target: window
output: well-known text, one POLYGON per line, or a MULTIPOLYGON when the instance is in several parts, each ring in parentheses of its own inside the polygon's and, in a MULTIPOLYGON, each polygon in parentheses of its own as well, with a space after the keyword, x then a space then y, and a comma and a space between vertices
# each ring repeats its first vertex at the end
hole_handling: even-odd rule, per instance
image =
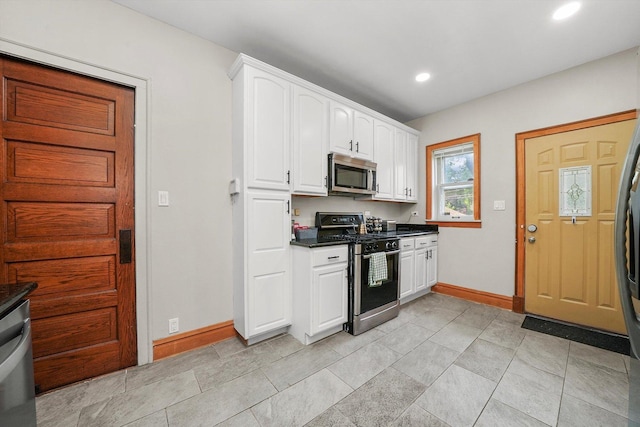
POLYGON ((427 185, 427 220, 432 223, 437 223, 441 226, 474 227, 480 227, 480 134, 476 134, 432 145, 426 147, 427 185))

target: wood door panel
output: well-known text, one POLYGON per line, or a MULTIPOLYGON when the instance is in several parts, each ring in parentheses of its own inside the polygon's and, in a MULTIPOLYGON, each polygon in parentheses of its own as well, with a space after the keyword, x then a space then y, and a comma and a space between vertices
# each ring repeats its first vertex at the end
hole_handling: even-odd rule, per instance
POLYGON ((117 336, 116 311, 114 307, 100 309, 58 316, 32 320, 33 328, 32 340, 33 344, 33 357, 37 358, 87 347, 93 345, 116 340, 117 336))
POLYGON ((56 298, 62 294, 68 296, 115 289, 115 277, 116 263, 115 256, 78 258, 12 263, 8 265, 8 277, 10 282, 25 282, 29 280, 38 282, 38 288, 31 294, 31 298, 56 298))
POLYGON ((587 300, 586 290, 589 280, 589 276, 586 263, 588 259, 586 255, 588 247, 589 240, 587 236, 591 231, 584 221, 578 221, 574 224, 570 221, 561 221, 561 234, 558 244, 562 241, 572 243, 558 246, 559 250, 550 250, 551 254, 559 254, 561 266, 559 281, 560 288, 559 298, 564 301, 569 301, 583 303, 587 300))
POLYGON ((32 124, 13 122, 3 122, 3 127, 5 135, 5 139, 9 140, 51 145, 53 146, 68 147, 91 150, 103 150, 109 152, 115 152, 117 145, 117 139, 113 136, 92 134, 84 132, 76 132, 65 129, 55 128, 50 128, 32 124))
MULTIPOLYGON (((134 93, 132 89, 94 79, 11 59, 0 55, 0 69, 2 77, 0 111, 0 162, 2 166, 0 227, 3 231, 0 254, 0 282, 37 281, 40 287, 30 296, 33 324, 36 385, 43 391, 130 366, 137 361, 135 297, 135 263, 119 263, 120 230, 131 230, 134 237, 134 93)), ((135 260, 135 241, 130 250, 135 260)))
POLYGON ((34 371, 35 383, 41 385, 41 391, 46 390, 43 385, 50 384, 68 384, 92 377, 112 372, 120 368, 118 361, 119 357, 118 350, 118 345, 115 341, 106 344, 96 345, 80 350, 76 350, 42 358, 38 358, 34 360, 34 371))
POLYGON ((93 309, 100 309, 108 307, 116 307, 118 304, 118 295, 116 290, 105 291, 53 298, 45 298, 35 297, 31 299, 31 315, 32 319, 37 319, 55 316, 59 316, 71 313, 83 312, 87 312, 93 309))
POLYGON ((599 253, 597 260, 597 273, 596 305, 600 308, 617 309, 619 296, 618 291, 614 255, 614 240, 610 237, 614 235, 614 219, 598 222, 598 235, 599 247, 604 248, 599 253))
POLYGON ((113 135, 115 130, 114 116, 115 108, 115 101, 82 95, 74 91, 55 89, 41 85, 27 83, 7 78, 5 82, 6 86, 5 106, 6 116, 8 121, 27 123, 100 134, 113 135))
POLYGON ((26 242, 35 240, 56 241, 71 239, 89 239, 115 237, 115 210, 113 204, 76 204, 29 202, 9 202, 7 206, 7 235, 5 243, 26 242))
POLYGON ((26 184, 5 183, 3 192, 6 200, 18 200, 22 199, 29 200, 46 200, 49 202, 68 202, 99 203, 114 203, 116 200, 114 188, 90 187, 85 187, 57 186, 38 184, 26 184))
POLYGON ((114 238, 108 239, 100 239, 92 240, 91 239, 50 242, 18 243, 6 244, 2 253, 5 263, 21 262, 27 260, 63 259, 61 257, 69 258, 94 256, 111 255, 116 254, 118 241, 114 238), (92 245, 90 249, 86 248, 88 244, 92 245))
POLYGON ((40 144, 15 141, 8 141, 6 152, 6 178, 8 182, 52 184, 74 186, 90 186, 113 187, 115 182, 114 177, 115 169, 113 152, 70 148, 40 144))
POLYGON ((560 147, 560 160, 562 163, 579 162, 585 161, 589 159, 588 142, 582 141, 578 142, 573 142, 565 144, 560 147))

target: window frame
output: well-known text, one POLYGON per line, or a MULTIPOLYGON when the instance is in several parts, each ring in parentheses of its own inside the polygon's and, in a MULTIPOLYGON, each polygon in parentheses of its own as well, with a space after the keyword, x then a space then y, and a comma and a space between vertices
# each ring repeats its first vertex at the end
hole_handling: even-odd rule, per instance
POLYGON ((426 186, 427 190, 426 205, 426 220, 428 224, 437 224, 438 226, 449 227, 481 228, 481 210, 480 197, 481 193, 480 154, 480 149, 481 133, 474 134, 430 145, 426 147, 426 186), (473 146, 474 168, 473 189, 474 200, 473 202, 474 208, 473 221, 466 218, 445 220, 438 218, 435 204, 438 198, 432 196, 438 191, 436 173, 434 161, 434 152, 444 149, 450 149, 456 146, 466 145, 471 143, 473 146))

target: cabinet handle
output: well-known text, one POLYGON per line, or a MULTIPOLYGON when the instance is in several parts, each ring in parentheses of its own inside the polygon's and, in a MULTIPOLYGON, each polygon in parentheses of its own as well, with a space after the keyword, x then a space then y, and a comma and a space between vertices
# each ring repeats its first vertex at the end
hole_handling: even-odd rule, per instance
POLYGON ((328 176, 325 176, 324 179, 324 187, 327 188, 328 186, 328 176))
POLYGON ((339 259, 341 257, 339 256, 331 256, 326 258, 329 260, 339 259))
POLYGON ((409 188, 409 195, 411 198, 412 194, 412 190, 413 189, 409 188))
POLYGON ((356 142, 356 152, 359 152, 359 142, 356 142))
POLYGON ((290 184, 290 170, 288 170, 287 173, 287 184, 290 184))
POLYGON ((353 151, 353 140, 350 140, 350 151, 353 151))
POLYGON ((407 196, 408 194, 408 189, 406 186, 404 190, 404 195, 407 196))
POLYGON ((379 184, 377 184, 376 187, 376 192, 379 193, 379 184))
POLYGON ((286 203, 287 207, 287 214, 290 214, 290 202, 288 199, 286 203))

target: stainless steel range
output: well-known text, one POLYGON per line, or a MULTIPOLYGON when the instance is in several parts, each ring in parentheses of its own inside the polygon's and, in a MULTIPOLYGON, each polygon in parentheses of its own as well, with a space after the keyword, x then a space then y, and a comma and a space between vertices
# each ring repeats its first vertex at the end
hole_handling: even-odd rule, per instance
POLYGON ((316 212, 316 225, 318 229, 318 241, 343 241, 349 243, 349 320, 345 325, 345 330, 356 336, 397 316, 399 312, 399 238, 382 233, 378 234, 367 234, 363 213, 332 213, 316 212))

